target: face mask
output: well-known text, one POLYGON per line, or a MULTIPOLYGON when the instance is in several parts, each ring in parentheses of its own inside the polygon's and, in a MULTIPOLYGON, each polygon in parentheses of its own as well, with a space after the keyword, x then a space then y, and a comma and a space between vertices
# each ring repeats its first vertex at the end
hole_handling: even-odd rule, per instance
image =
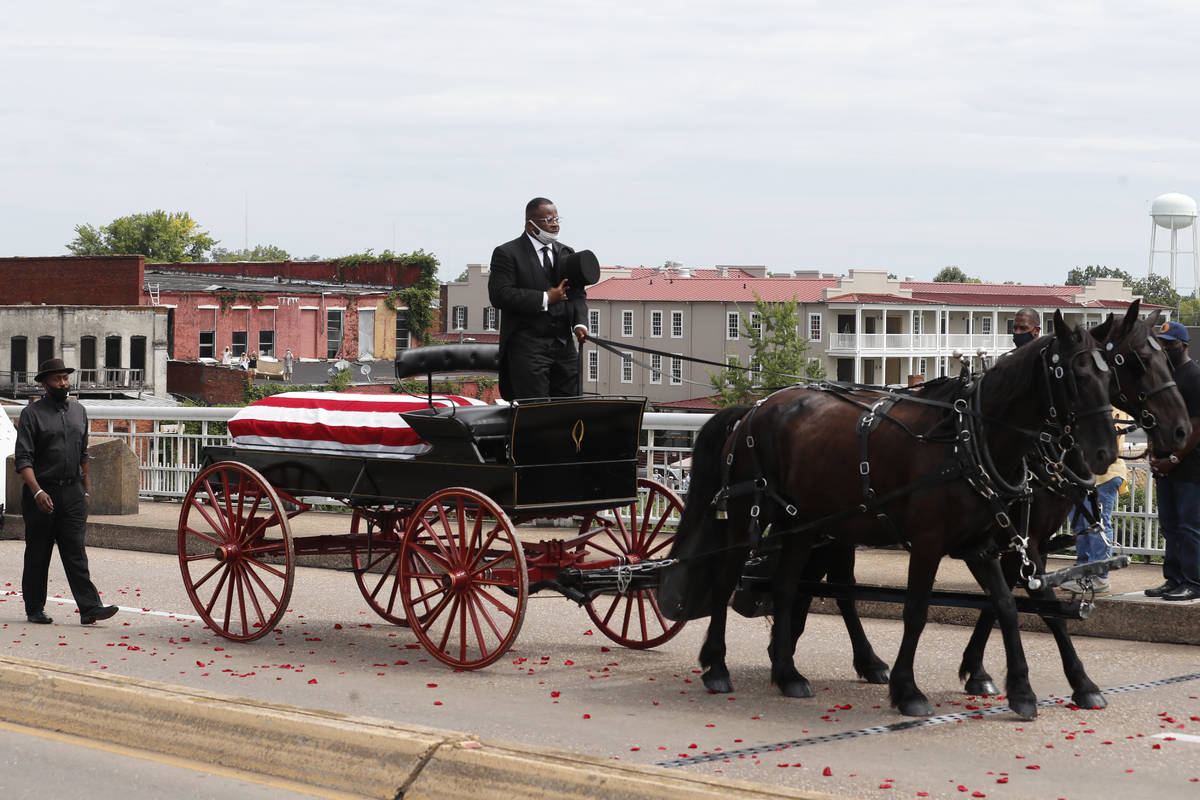
POLYGON ((551 245, 558 241, 558 234, 545 231, 540 228, 534 220, 529 220, 534 226, 534 231, 530 234, 544 245, 551 245))
POLYGON ((1029 342, 1033 341, 1036 337, 1032 331, 1027 331, 1020 333, 1014 333, 1012 336, 1012 340, 1015 346, 1019 347, 1029 342))
POLYGON ((1171 366, 1177 368, 1183 364, 1187 356, 1187 351, 1185 347, 1176 347, 1165 348, 1166 355, 1171 366))
POLYGON ((47 386, 47 394, 54 400, 60 403, 67 401, 69 389, 65 387, 51 387, 47 386))

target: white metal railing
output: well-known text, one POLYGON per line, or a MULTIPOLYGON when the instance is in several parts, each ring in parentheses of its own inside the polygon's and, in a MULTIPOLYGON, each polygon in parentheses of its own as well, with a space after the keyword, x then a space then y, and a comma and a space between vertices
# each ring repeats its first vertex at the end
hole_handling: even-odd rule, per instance
POLYGON ((1009 351, 1012 347, 1011 338, 1007 335, 953 333, 949 334, 921 334, 899 333, 875 334, 834 333, 830 341, 830 350, 841 351, 885 351, 902 355, 931 353, 949 355, 955 350, 971 353, 983 348, 993 355, 1009 351))
MULTIPOLYGON (((205 447, 231 444, 225 423, 239 409, 182 407, 140 408, 133 412, 92 407, 89 412, 95 435, 108 435, 124 440, 139 458, 139 495, 148 498, 182 498, 198 470, 205 447)), ((643 416, 642 474, 654 477, 684 495, 690 472, 691 445, 695 433, 711 415, 651 411, 643 416)), ((1148 461, 1144 459, 1128 463, 1131 492, 1119 497, 1113 520, 1115 553, 1162 556, 1163 544, 1157 519, 1154 483, 1149 477, 1148 461)), ((15 421, 22 406, 5 405, 5 410, 15 421)))

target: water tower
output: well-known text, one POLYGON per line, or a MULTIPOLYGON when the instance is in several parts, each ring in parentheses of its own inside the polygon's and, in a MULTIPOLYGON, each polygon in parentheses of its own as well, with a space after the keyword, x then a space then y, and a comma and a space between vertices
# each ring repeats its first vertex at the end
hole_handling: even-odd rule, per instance
POLYGON ((1200 289, 1200 264, 1198 260, 1197 227, 1195 223, 1197 215, 1197 203, 1192 197, 1179 193, 1166 193, 1153 200, 1150 213, 1152 221, 1149 263, 1149 274, 1154 275, 1155 255, 1159 253, 1169 253, 1169 276, 1170 284, 1173 289, 1177 288, 1176 269, 1179 254, 1191 255, 1193 267, 1193 289, 1200 289), (1156 232, 1160 227, 1170 231, 1170 250, 1156 250, 1156 232), (1180 251, 1178 247, 1178 236, 1180 231, 1191 228, 1191 249, 1180 251))

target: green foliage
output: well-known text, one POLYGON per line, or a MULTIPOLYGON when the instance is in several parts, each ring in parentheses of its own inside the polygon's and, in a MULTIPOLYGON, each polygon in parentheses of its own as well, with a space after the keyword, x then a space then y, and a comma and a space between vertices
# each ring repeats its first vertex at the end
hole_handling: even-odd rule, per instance
POLYGON ((755 295, 755 306, 751 316, 758 320, 758 325, 752 324, 752 318, 740 312, 742 333, 748 337, 751 351, 751 362, 758 375, 739 369, 728 369, 718 373, 709 372, 710 381, 717 393, 716 404, 721 407, 753 401, 761 389, 782 387, 795 383, 799 376, 814 378, 824 377, 825 372, 819 360, 806 358, 804 354, 809 348, 809 340, 799 334, 798 308, 795 301, 788 303, 770 303, 755 295))
POLYGON ((407 318, 408 328, 412 336, 423 344, 429 344, 435 324, 434 300, 438 295, 440 286, 437 277, 439 262, 436 256, 419 249, 412 253, 395 256, 393 260, 404 266, 420 268, 418 278, 411 286, 394 290, 385 299, 386 306, 394 311, 407 310, 407 318))
POLYGON ((249 404, 266 397, 288 392, 313 391, 331 391, 331 384, 303 384, 281 383, 254 383, 246 379, 244 383, 243 390, 244 405, 249 404))
POLYGON ((1200 301, 1194 297, 1181 300, 1178 310, 1177 320, 1185 325, 1192 326, 1200 325, 1200 301))
POLYGON ((80 225, 75 228, 76 238, 66 246, 76 256, 98 255, 141 254, 150 262, 184 262, 204 260, 205 253, 217 243, 206 231, 202 231, 187 212, 168 212, 157 210, 147 213, 141 213, 115 219, 108 225, 97 228, 90 225, 80 225))
POLYGON ((1076 267, 1069 270, 1066 281, 1066 285, 1091 285, 1096 278, 1119 278, 1136 295, 1140 295, 1145 302, 1167 306, 1174 308, 1180 305, 1181 297, 1170 285, 1169 279, 1162 275, 1149 275, 1144 278, 1134 278, 1126 269, 1097 265, 1089 265, 1081 268, 1076 267))
POLYGON ((949 265, 942 268, 933 278, 933 282, 979 283, 983 283, 980 279, 969 276, 957 265, 949 265))
POLYGON ((244 261, 263 262, 286 261, 291 260, 290 254, 282 248, 269 244, 267 245, 257 245, 250 249, 228 250, 224 248, 213 248, 210 258, 214 262, 227 262, 244 261))
POLYGON ((259 305, 265 300, 264 295, 260 293, 245 293, 237 291, 214 291, 210 293, 219 303, 223 314, 233 306, 240 302, 250 305, 259 305))
POLYGON ((1069 270, 1065 281, 1065 285, 1078 286, 1092 285, 1096 278, 1119 278, 1128 286, 1132 285, 1133 279, 1130 273, 1122 269, 1100 265, 1088 265, 1084 267, 1076 267, 1069 270))

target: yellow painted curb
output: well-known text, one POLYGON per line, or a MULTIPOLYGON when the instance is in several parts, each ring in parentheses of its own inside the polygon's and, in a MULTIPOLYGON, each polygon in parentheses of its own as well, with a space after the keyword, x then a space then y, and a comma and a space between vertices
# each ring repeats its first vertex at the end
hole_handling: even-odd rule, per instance
POLYGON ((235 770, 239 770, 366 797, 411 800, 509 800, 513 798, 557 800, 651 800, 785 798, 804 800, 832 800, 830 795, 699 776, 536 747, 481 742, 463 733, 225 696, 205 691, 0 656, 0 719, 18 725, 52 731, 235 770))

